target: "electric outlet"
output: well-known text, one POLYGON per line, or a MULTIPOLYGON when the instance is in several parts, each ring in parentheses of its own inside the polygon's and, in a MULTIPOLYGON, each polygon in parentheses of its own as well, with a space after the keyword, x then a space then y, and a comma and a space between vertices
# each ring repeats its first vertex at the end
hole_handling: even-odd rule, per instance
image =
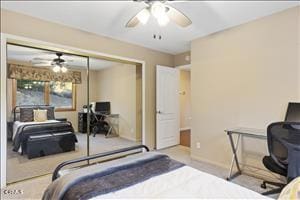
POLYGON ((197 142, 196 145, 197 149, 200 149, 201 145, 200 147, 200 142, 197 142))

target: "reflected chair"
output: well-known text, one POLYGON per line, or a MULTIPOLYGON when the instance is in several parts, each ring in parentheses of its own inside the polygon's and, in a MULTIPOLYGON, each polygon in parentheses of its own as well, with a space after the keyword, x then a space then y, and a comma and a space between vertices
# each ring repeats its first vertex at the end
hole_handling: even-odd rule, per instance
MULTIPOLYGON (((272 172, 280 175, 286 177, 288 183, 289 182, 298 176, 300 176, 300 122, 277 122, 269 125, 267 129, 267 135, 268 149, 270 155, 263 158, 263 163, 266 168, 272 172)), ((267 195, 279 193, 286 185, 285 183, 281 183, 268 181, 264 181, 261 186, 262 188, 266 189, 267 184, 272 185, 278 187, 271 190, 263 193, 263 195, 267 195)))
POLYGON ((108 134, 111 128, 108 122, 106 121, 105 120, 105 116, 100 114, 101 115, 94 114, 96 113, 92 110, 94 109, 90 109, 91 115, 91 121, 90 123, 91 133, 93 133, 93 137, 95 137, 97 133, 99 133, 104 132, 105 136, 108 134))

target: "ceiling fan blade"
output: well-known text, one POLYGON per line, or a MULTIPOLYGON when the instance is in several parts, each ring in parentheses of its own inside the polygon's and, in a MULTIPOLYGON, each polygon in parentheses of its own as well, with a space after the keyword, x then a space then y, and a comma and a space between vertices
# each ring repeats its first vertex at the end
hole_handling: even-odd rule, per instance
POLYGON ((59 65, 66 67, 68 66, 68 63, 66 62, 64 62, 59 65))
POLYGON ((51 61, 54 59, 49 59, 36 57, 31 60, 36 61, 51 61))
POLYGON ((147 9, 145 8, 143 9, 140 11, 133 17, 127 22, 126 27, 128 28, 132 28, 138 25, 140 22, 137 16, 138 16, 138 14, 144 11, 144 9, 147 9))
POLYGON ((33 64, 43 64, 48 63, 48 64, 52 61, 40 60, 30 60, 30 63, 33 64))
POLYGON ((186 27, 190 25, 191 23, 192 25, 192 21, 185 15, 181 12, 174 8, 168 5, 169 10, 167 12, 168 17, 174 22, 178 25, 182 27, 186 27))
POLYGON ((42 63, 32 63, 33 66, 46 67, 48 67, 52 65, 49 63, 44 63, 40 62, 42 63))

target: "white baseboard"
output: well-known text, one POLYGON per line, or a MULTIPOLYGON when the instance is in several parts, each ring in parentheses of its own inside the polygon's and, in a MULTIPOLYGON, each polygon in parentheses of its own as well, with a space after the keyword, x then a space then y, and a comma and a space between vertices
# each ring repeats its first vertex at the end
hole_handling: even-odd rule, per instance
POLYGON ((185 128, 180 128, 180 131, 184 131, 191 130, 191 127, 183 127, 185 128))

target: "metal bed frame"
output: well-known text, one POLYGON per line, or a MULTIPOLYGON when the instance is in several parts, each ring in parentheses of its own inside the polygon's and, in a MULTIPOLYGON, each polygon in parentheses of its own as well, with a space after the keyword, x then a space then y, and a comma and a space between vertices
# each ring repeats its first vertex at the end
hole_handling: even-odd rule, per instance
MULTIPOLYGON (((15 122, 17 117, 16 116, 17 113, 19 113, 21 112, 16 110, 19 108, 38 108, 44 106, 51 106, 47 104, 40 104, 38 105, 23 105, 15 106, 12 112, 13 112, 13 121, 15 122)), ((42 124, 28 124, 18 128, 21 129, 21 133, 22 132, 28 128, 29 127, 40 126, 44 126, 49 125, 54 123, 44 123, 42 124)), ((68 124, 72 127, 72 131, 74 134, 74 129, 72 123, 69 121, 59 121, 56 123, 63 124, 68 124)), ((24 153, 22 148, 22 150, 21 155, 25 154, 24 153)))
MULTIPOLYGON (((25 105, 15 106, 13 110, 14 121, 16 121, 16 113, 18 113, 20 112, 17 112, 17 108, 27 107, 31 108, 38 107, 36 108, 43 106, 51 106, 46 104, 42 104, 40 105, 25 105)), ((42 126, 51 124, 53 123, 44 123, 42 124, 31 124, 25 125, 21 127, 21 132, 25 131, 23 130, 26 129, 27 127, 34 126, 42 126)), ((69 121, 59 121, 56 123, 68 123, 72 128, 72 132, 74 132, 74 129, 72 123, 69 121)))
MULTIPOLYGON (((32 108, 37 107, 37 108, 43 106, 51 106, 46 104, 42 104, 40 105, 25 105, 15 106, 13 110, 14 121, 16 121, 16 113, 18 113, 21 111, 17 112, 18 107, 19 108, 26 107, 32 108)), ((69 121, 60 121, 56 123, 67 123, 72 126, 73 129, 72 123, 69 121)), ((41 124, 34 124, 35 127, 37 125, 44 125, 53 124, 51 123, 45 123, 41 124)), ((32 126, 34 126, 33 125, 25 125, 22 127, 22 131, 27 127, 32 126)), ((74 133, 74 128, 73 131, 74 133)))
MULTIPOLYGON (((45 123, 41 124, 28 124, 21 127, 19 128, 21 128, 21 132, 23 132, 25 128, 26 129, 27 127, 36 126, 41 126, 53 124, 53 123, 45 123)), ((62 124, 68 124, 72 127, 72 131, 74 134, 74 129, 71 122, 69 121, 57 121, 59 122, 55 122, 55 123, 62 124)))
POLYGON ((16 110, 19 108, 23 108, 21 107, 28 108, 35 108, 36 107, 37 108, 43 106, 51 106, 47 104, 41 104, 39 105, 23 105, 15 106, 12 112, 13 112, 13 118, 14 116, 13 121, 16 121, 16 113, 20 113, 21 112, 16 110))
POLYGON ((147 146, 143 145, 136 145, 138 146, 134 146, 120 149, 106 152, 93 155, 83 157, 67 161, 64 162, 58 165, 55 169, 52 176, 52 181, 56 180, 58 178, 58 174, 61 169, 66 166, 69 165, 85 161, 89 161, 88 162, 93 159, 106 157, 107 156, 113 155, 130 151, 140 149, 144 149, 148 152, 149 152, 149 148, 147 146))

